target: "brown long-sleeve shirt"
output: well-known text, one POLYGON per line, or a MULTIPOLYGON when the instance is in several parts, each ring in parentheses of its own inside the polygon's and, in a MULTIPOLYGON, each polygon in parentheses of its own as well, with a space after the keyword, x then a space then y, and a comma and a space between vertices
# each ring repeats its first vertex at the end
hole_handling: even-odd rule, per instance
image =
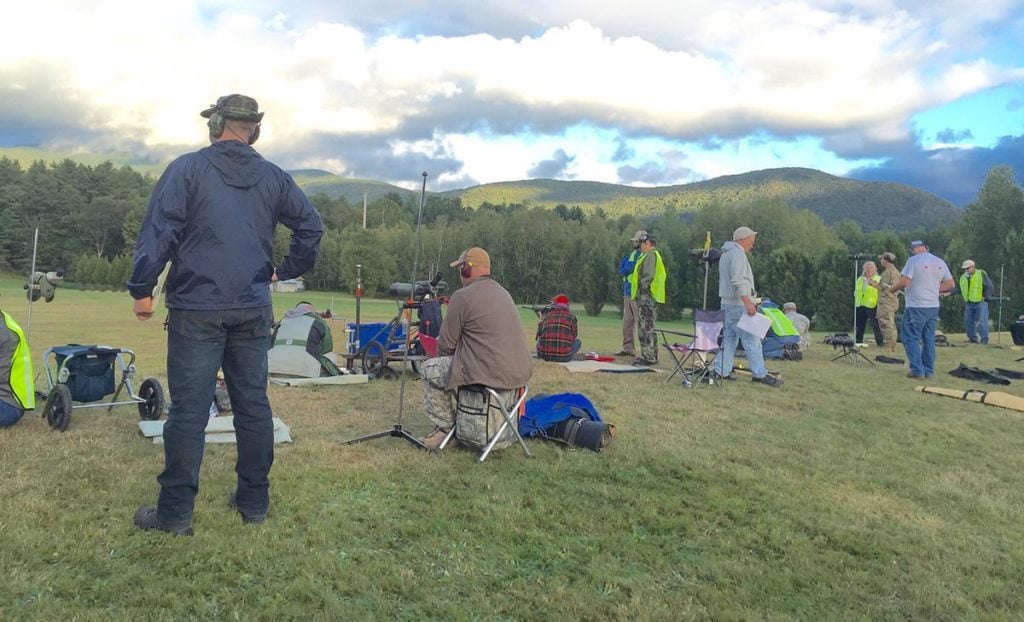
POLYGON ((532 373, 532 361, 518 311, 509 293, 496 281, 489 277, 481 277, 452 294, 446 317, 443 321, 438 343, 439 355, 453 355, 450 379, 447 388, 453 390, 462 385, 481 384, 496 389, 516 389, 527 383, 532 373))

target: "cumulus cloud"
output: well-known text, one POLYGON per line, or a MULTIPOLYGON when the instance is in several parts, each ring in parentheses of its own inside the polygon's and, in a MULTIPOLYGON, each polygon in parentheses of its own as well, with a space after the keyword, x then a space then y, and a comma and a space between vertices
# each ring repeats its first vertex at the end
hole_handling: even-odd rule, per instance
POLYGON ((569 155, 562 149, 557 149, 550 159, 542 160, 529 169, 528 176, 532 178, 558 178, 564 176, 570 164, 574 161, 575 157, 569 155))
POLYGON ((967 129, 963 130, 955 130, 951 128, 947 128, 936 133, 936 140, 942 143, 955 143, 969 140, 973 138, 973 134, 971 130, 967 129))
POLYGON ((1024 171, 1024 136, 1003 137, 993 148, 961 148, 951 147, 928 150, 907 149, 881 165, 851 171, 850 177, 870 181, 883 181, 902 183, 927 189, 956 205, 963 206, 974 199, 988 171, 999 165, 1009 165, 1019 172, 1024 171))
POLYGON ((430 161, 440 183, 562 176, 641 184, 674 183, 701 176, 700 162, 678 162, 636 147, 649 138, 693 144, 735 140, 764 133, 782 141, 818 136, 822 148, 841 158, 876 158, 900 153, 915 141, 907 122, 912 114, 1000 84, 1024 79, 1021 69, 1002 65, 984 55, 985 27, 1018 19, 1011 0, 983 0, 969 5, 947 0, 921 5, 913 0, 846 2, 811 0, 765 3, 746 0, 698 0, 684 3, 644 0, 625 3, 526 0, 518 4, 442 0, 419 6, 400 0, 310 1, 292 5, 270 0, 205 0, 151 4, 124 0, 47 0, 8 6, 0 49, 0 144, 77 145, 91 150, 132 149, 148 159, 203 144, 206 130, 197 112, 222 93, 243 92, 255 95, 267 114, 259 147, 275 160, 398 182, 430 161), (606 145, 557 151, 554 145, 581 126, 606 145))

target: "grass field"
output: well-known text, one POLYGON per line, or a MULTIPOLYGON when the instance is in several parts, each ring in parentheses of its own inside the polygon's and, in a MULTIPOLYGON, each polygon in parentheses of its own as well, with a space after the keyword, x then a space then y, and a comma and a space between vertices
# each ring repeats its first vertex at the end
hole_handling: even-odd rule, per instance
MULTIPOLYGON (((155 500, 163 450, 139 437, 135 408, 76 411, 67 433, 54 432, 32 412, 0 437, 0 620, 86 620, 289 620, 438 619, 534 620, 843 619, 900 620, 1020 619, 1024 610, 1024 413, 917 393, 900 367, 835 362, 819 336, 804 362, 774 362, 787 384, 777 391, 743 381, 691 390, 662 382, 667 374, 570 374, 557 364, 535 364, 532 393, 575 391, 588 395, 619 434, 601 455, 531 441, 532 459, 509 447, 479 466, 470 453, 456 449, 435 457, 392 437, 348 447, 339 441, 392 427, 398 410, 399 382, 307 389, 270 388, 275 414, 288 422, 296 442, 278 447, 272 478, 271 518, 260 526, 243 526, 225 501, 234 484, 234 447, 207 447, 192 539, 136 531, 130 521, 136 507, 155 500)), ((140 376, 166 377, 161 320, 137 322, 126 294, 59 290, 55 302, 33 306, 31 336, 36 362, 47 346, 75 342, 126 346, 138 352, 140 376)), ((936 385, 969 389, 972 385, 944 374, 958 364, 1009 367, 1023 354, 1008 348, 970 346, 940 349, 936 385)), ((584 350, 617 351, 619 320, 608 312, 600 318, 579 317, 584 350)), ((418 435, 431 429, 420 406, 418 380, 406 384, 405 426, 418 435)), ((0 305, 25 325, 25 305, 19 282, 0 278, 0 305)), ((329 307, 330 294, 274 295, 278 315, 301 298, 329 307)), ((389 319, 392 302, 366 302, 363 321, 389 319)), ((335 314, 353 319, 351 298, 336 295, 335 314)), ((1024 380, 999 389, 1024 395, 1024 380)), ((524 331, 532 333, 532 312, 523 310, 524 331)))

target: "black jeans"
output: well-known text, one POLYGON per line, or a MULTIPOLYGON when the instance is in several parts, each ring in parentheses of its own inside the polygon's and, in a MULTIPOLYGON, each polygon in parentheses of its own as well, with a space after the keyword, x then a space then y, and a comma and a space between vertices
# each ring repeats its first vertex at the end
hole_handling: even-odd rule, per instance
POLYGON ((274 456, 272 413, 267 395, 267 358, 273 321, 272 307, 213 311, 170 310, 168 321, 168 344, 167 369, 171 408, 164 430, 165 468, 158 478, 161 489, 158 502, 158 516, 162 521, 175 523, 190 520, 199 486, 199 474, 205 446, 205 431, 214 394, 218 368, 223 370, 233 410, 237 449, 236 472, 238 476, 236 494, 237 505, 249 511, 265 511, 269 505, 269 474, 274 456))
POLYGON ((863 339, 866 327, 869 321, 873 331, 876 345, 883 345, 883 339, 876 317, 877 308, 856 307, 856 343, 863 343, 863 339))

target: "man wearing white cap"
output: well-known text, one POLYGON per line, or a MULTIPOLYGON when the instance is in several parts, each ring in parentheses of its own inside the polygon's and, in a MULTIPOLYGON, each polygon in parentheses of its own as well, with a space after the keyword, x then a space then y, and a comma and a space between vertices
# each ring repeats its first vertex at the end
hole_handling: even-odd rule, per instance
POLYGON ((989 317, 988 299, 994 288, 992 281, 984 270, 977 269, 973 260, 968 259, 960 266, 964 271, 959 280, 959 290, 965 302, 965 326, 968 339, 971 343, 978 343, 987 344, 989 339, 988 321, 989 317))
POLYGON ((721 352, 714 362, 715 372, 722 378, 735 379, 732 373, 734 356, 738 343, 742 342, 753 376, 753 382, 775 387, 783 385, 782 379, 769 375, 764 363, 761 340, 758 336, 741 329, 737 325, 744 314, 752 316, 757 313, 756 302, 757 296, 754 279, 747 255, 754 246, 757 233, 747 226, 741 226, 734 231, 733 239, 723 244, 719 268, 719 294, 721 298, 721 308, 725 314, 723 343, 721 352))
POLYGON ((906 376, 916 379, 929 378, 934 375, 935 363, 935 331, 938 320, 941 294, 955 288, 955 282, 945 261, 929 252, 927 245, 922 240, 913 240, 910 245, 911 255, 901 272, 901 281, 888 289, 892 292, 905 290, 906 306, 901 325, 901 334, 910 369, 906 376))

